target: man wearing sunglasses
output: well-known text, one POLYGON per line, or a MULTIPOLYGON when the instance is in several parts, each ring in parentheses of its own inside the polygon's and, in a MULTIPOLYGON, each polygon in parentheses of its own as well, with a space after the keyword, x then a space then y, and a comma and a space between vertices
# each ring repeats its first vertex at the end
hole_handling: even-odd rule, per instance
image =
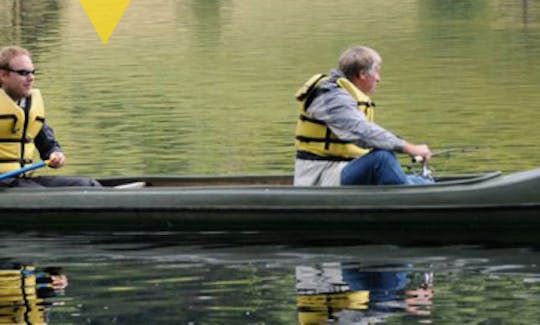
MULTIPOLYGON (((46 123, 44 105, 39 89, 32 89, 35 78, 35 71, 30 52, 23 48, 15 46, 0 48, 0 174, 21 168, 31 163, 36 147, 42 160, 49 160, 49 166, 53 168, 61 168, 64 164, 66 159, 54 134, 53 129, 46 123)), ((62 186, 101 186, 97 181, 83 177, 53 176, 30 177, 28 173, 20 176, 0 181, 0 187, 39 187, 62 186)))

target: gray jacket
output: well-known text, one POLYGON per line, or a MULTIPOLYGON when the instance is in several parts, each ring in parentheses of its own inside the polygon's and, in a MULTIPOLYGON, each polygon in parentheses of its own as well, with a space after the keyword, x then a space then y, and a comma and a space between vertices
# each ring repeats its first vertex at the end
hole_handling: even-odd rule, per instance
MULTIPOLYGON (((336 80, 344 75, 339 70, 331 70, 330 78, 319 86, 317 95, 307 109, 312 118, 323 121, 338 138, 350 141, 364 148, 377 148, 400 152, 403 151, 404 141, 385 129, 374 123, 368 121, 365 115, 359 111, 357 102, 344 90, 337 86, 336 80)), ((308 186, 316 185, 325 186, 338 186, 340 182, 340 173, 346 162, 318 160, 305 160, 297 158, 295 166, 295 185, 308 186)))
POLYGON ((341 71, 333 70, 330 73, 330 79, 322 83, 319 88, 320 93, 308 107, 308 111, 314 119, 320 120, 326 123, 333 133, 342 140, 352 141, 359 146, 365 148, 373 148, 384 149, 401 152, 405 141, 380 126, 367 120, 365 115, 358 110, 358 105, 355 99, 350 96, 346 91, 337 86, 336 81, 339 77, 344 77, 341 71))

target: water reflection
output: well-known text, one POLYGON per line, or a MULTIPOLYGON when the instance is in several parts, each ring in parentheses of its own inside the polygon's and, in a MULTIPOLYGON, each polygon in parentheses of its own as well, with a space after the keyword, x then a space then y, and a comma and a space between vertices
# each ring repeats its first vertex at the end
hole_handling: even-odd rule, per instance
MULTIPOLYGON (((7 261, 19 260, 32 261, 34 265, 61 265, 70 282, 66 296, 43 298, 47 304, 66 301, 62 308, 45 308, 49 323, 54 324, 247 324, 295 324, 302 320, 314 324, 367 322, 458 324, 475 322, 500 323, 519 315, 522 324, 538 324, 540 320, 540 251, 533 249, 485 249, 471 246, 409 247, 357 245, 348 241, 339 245, 312 245, 309 241, 301 245, 298 238, 292 246, 287 244, 290 234, 274 235, 274 243, 259 244, 256 233, 179 232, 175 233, 79 233, 75 235, 56 233, 0 233, 0 260, 7 261)), ((53 290, 56 295, 62 292, 53 290)))
POLYGON ((346 324, 359 322, 364 323, 382 322, 386 319, 393 316, 403 317, 404 315, 427 316, 431 315, 431 310, 433 294, 433 272, 413 270, 412 265, 385 265, 363 266, 353 263, 327 263, 316 267, 308 266, 296 266, 296 283, 299 324, 326 324, 331 321, 346 324))
POLYGON ((47 324, 47 310, 50 306, 64 304, 60 301, 55 301, 50 298, 63 294, 68 284, 68 280, 59 268, 39 268, 29 265, 16 264, 11 266, 5 266, 0 269, 0 324, 47 324))
MULTIPOLYGON (((207 0, 203 1, 189 0, 177 4, 177 19, 188 27, 191 31, 191 35, 195 38, 196 44, 191 49, 198 50, 209 51, 213 53, 220 44, 223 25, 228 22, 228 17, 227 12, 230 8, 232 4, 227 0, 207 0), (186 9, 191 10, 192 16, 185 16, 186 9), (182 22, 185 18, 189 22, 182 22)), ((192 58, 197 59, 197 55, 192 58)))
POLYGON ((57 0, 3 0, 0 4, 0 29, 3 33, 0 33, 0 44, 19 44, 24 46, 33 52, 37 52, 43 40, 47 40, 46 44, 51 40, 57 39, 59 34, 59 26, 60 6, 57 0))

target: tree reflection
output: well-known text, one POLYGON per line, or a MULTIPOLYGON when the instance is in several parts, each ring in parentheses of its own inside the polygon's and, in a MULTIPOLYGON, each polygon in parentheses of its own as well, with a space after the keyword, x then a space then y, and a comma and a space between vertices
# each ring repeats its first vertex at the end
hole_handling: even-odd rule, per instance
POLYGON ((184 17, 186 13, 180 12, 188 8, 191 10, 193 20, 189 22, 188 21, 190 32, 198 43, 199 46, 205 49, 213 49, 220 44, 223 24, 227 21, 227 15, 225 15, 226 10, 232 6, 229 0, 207 0, 203 1, 189 0, 184 3, 184 6, 180 6, 177 8, 178 16, 184 17))
POLYGON ((44 39, 51 39, 58 33, 58 29, 60 8, 58 0, 4 0, 0 2, 0 35, 0 44, 15 44, 23 46, 33 51, 37 50, 40 45, 40 41, 44 39))

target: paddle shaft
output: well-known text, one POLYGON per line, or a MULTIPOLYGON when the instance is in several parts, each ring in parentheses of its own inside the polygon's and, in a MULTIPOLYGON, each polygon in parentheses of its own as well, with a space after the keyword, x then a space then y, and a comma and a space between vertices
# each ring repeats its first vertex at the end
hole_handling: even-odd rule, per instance
POLYGON ((26 172, 38 169, 43 167, 47 165, 49 161, 42 161, 37 163, 23 167, 19 169, 0 174, 0 180, 4 180, 5 179, 14 177, 26 172))

